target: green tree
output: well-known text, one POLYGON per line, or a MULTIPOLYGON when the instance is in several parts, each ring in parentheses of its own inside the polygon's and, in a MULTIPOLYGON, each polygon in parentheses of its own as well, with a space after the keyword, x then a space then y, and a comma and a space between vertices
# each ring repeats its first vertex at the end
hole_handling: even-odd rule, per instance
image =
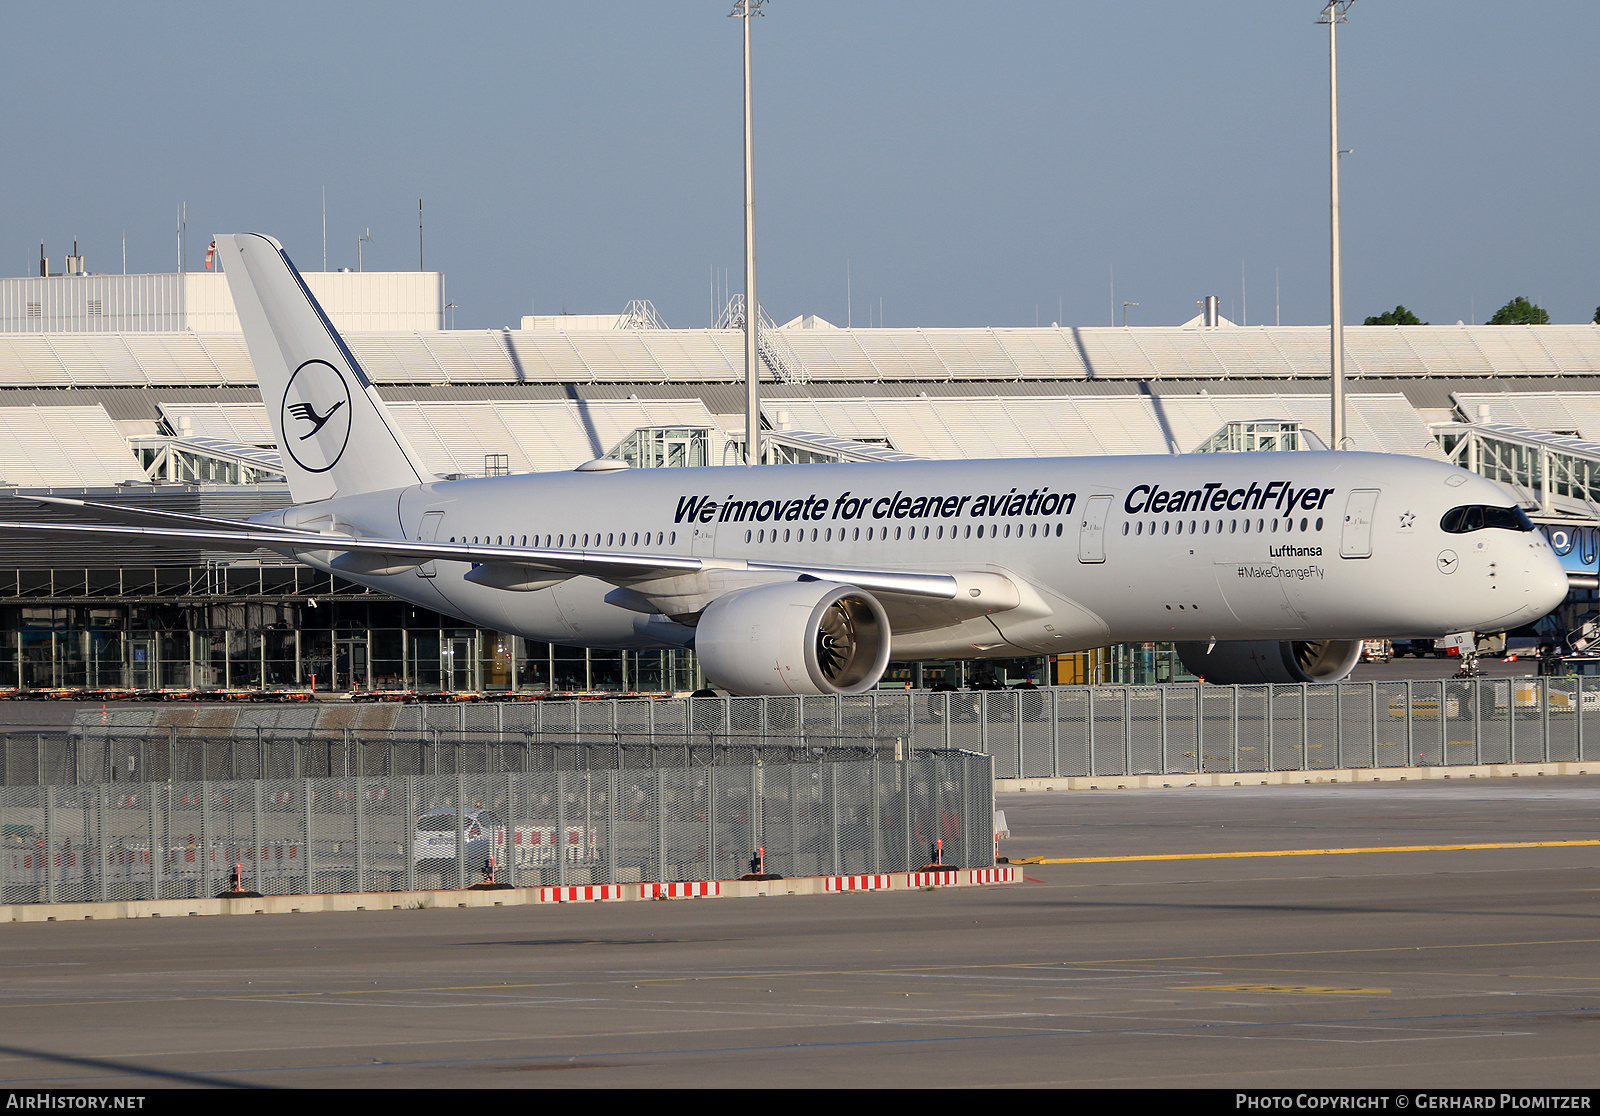
POLYGON ((1419 320, 1416 315, 1402 305, 1398 305, 1393 311, 1388 311, 1378 316, 1370 316, 1366 318, 1364 324, 1369 326, 1376 325, 1417 325, 1428 324, 1419 320))
POLYGON ((1486 324, 1491 325, 1522 324, 1549 324, 1549 315, 1545 310, 1533 304, 1523 296, 1517 296, 1501 308, 1486 324))
POLYGON ((1595 324, 1600 324, 1600 307, 1597 307, 1593 320, 1595 324))

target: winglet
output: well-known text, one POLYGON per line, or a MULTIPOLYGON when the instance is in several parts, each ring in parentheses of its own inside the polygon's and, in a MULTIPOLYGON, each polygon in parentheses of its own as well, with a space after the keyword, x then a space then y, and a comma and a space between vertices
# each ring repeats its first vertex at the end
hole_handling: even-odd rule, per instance
POLYGON ((217 253, 221 257, 266 409, 273 426, 293 498, 298 504, 343 495, 400 488, 436 480, 394 423, 377 392, 277 241, 262 234, 217 235, 217 253))

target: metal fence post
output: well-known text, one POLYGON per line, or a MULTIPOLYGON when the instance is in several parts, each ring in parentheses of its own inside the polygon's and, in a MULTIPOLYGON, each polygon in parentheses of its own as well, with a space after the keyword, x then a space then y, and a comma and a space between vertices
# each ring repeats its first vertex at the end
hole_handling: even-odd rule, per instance
POLYGON ((165 841, 159 802, 160 784, 149 784, 148 817, 150 872, 150 899, 161 899, 162 866, 164 862, 165 841))
POLYGON ((259 779, 252 782, 252 809, 251 844, 254 851, 252 859, 252 880, 250 889, 263 894, 262 888, 264 881, 262 868, 264 827, 264 783, 259 779))
POLYGON ((1310 744, 1309 731, 1308 691, 1306 683, 1300 683, 1301 709, 1301 736, 1300 740, 1301 762, 1301 771, 1309 770, 1309 748, 1310 744))
POLYGON ((1122 769, 1122 774, 1126 777, 1133 775, 1132 739, 1131 686, 1122 687, 1124 755, 1122 769))
MULTIPOLYGON (((556 773, 556 829, 554 854, 555 858, 555 881, 558 886, 565 885, 567 881, 567 850, 570 843, 568 839, 567 796, 568 773, 558 769, 556 773)), ((579 846, 586 858, 588 854, 589 842, 587 831, 581 835, 579 846)))
POLYGON ((419 817, 419 789, 423 776, 405 776, 403 789, 404 835, 405 890, 414 892, 419 886, 417 870, 417 828, 419 817))
POLYGON ((454 783, 454 793, 456 808, 455 861, 456 887, 463 890, 467 885, 466 852, 466 821, 465 814, 466 784, 465 775, 460 769, 460 763, 457 761, 454 783))
POLYGON ((1097 776, 1095 738, 1095 720, 1094 703, 1096 690, 1092 682, 1086 689, 1085 697, 1086 729, 1085 735, 1087 752, 1087 775, 1092 776, 1097 776))
POLYGON ((979 701, 980 737, 980 751, 985 754, 992 754, 989 736, 990 712, 989 691, 982 691, 977 694, 979 701))
POLYGON ((1343 695, 1344 683, 1334 683, 1334 699, 1335 760, 1334 767, 1340 770, 1344 769, 1343 740, 1343 695))
POLYGON ((172 782, 178 776, 178 727, 170 724, 169 729, 167 782, 172 782))
POLYGON ((95 865, 95 900, 104 901, 109 899, 107 872, 106 820, 107 800, 112 788, 106 784, 95 788, 94 843, 95 865))
POLYGON ((667 799, 666 772, 664 768, 657 767, 654 772, 655 822, 654 859, 656 870, 654 879, 658 881, 667 881, 672 874, 668 873, 666 859, 667 851, 666 825, 667 799))
POLYGON ((1414 682, 1408 679, 1405 683, 1405 696, 1406 708, 1404 721, 1406 738, 1406 766, 1417 766, 1413 717, 1414 711, 1414 682))
POLYGON ((799 847, 801 843, 798 836, 799 814, 797 799, 798 793, 798 764, 791 762, 786 765, 787 775, 787 790, 788 826, 787 830, 789 847, 787 851, 792 873, 798 874, 799 847))
POLYGON ((717 879, 717 864, 715 840, 716 826, 716 767, 712 765, 704 768, 705 776, 706 818, 705 843, 706 879, 717 879))
MULTIPOLYGON (((503 823, 504 838, 505 842, 502 853, 503 863, 499 865, 505 872, 504 882, 514 887, 519 886, 517 831, 517 773, 508 771, 505 775, 505 805, 503 823)), ((503 731, 497 728, 497 732, 503 731)))
POLYGON ((1367 695, 1371 705, 1371 715, 1366 722, 1366 749, 1373 760, 1373 767, 1379 767, 1383 766, 1378 761, 1378 683, 1366 683, 1367 695))
POLYGON ((1507 709, 1508 751, 1507 762, 1517 762, 1517 754, 1515 745, 1516 727, 1516 680, 1508 680, 1506 684, 1507 690, 1507 709))
MULTIPOLYGON (((971 757, 965 753, 956 757, 957 770, 952 773, 958 775, 958 788, 957 799, 959 815, 956 819, 956 828, 955 839, 958 865, 969 868, 974 866, 970 855, 969 840, 973 820, 972 801, 969 789, 969 769, 971 757)), ((941 817, 941 833, 943 825, 941 817)))
POLYGON ((761 836, 763 830, 762 803, 760 792, 761 767, 753 762, 749 767, 749 839, 747 850, 751 852, 762 845, 761 836))
POLYGON ((1061 776, 1060 751, 1060 713, 1059 690, 1051 687, 1047 692, 1050 704, 1050 756, 1049 777, 1055 778, 1061 776))
POLYGON ((1584 757, 1584 738, 1583 733, 1585 708, 1584 695, 1584 675, 1576 675, 1576 727, 1575 758, 1581 761, 1584 757))
POLYGON ((617 883, 617 846, 616 823, 618 815, 617 798, 619 791, 619 772, 613 767, 606 772, 606 829, 607 833, 606 852, 606 883, 617 883))
MULTIPOLYGON (((1160 772, 1164 774, 1169 772, 1168 747, 1167 702, 1167 691, 1165 686, 1160 686, 1158 690, 1158 714, 1160 725, 1160 772)), ((963 779, 967 774, 963 767, 963 779)))
POLYGON ((60 874, 59 821, 57 815, 57 787, 47 784, 44 788, 45 796, 44 852, 45 868, 45 903, 58 902, 60 874))
POLYGON ((353 776, 354 801, 353 805, 354 815, 355 873, 354 890, 360 894, 369 890, 367 878, 368 848, 367 789, 365 775, 358 774, 353 776))
POLYGON ((1482 711, 1482 703, 1484 687, 1481 679, 1468 682, 1472 696, 1474 727, 1474 764, 1481 764, 1483 754, 1482 711))
POLYGON ((871 772, 872 820, 871 830, 869 870, 875 874, 882 871, 883 824, 884 820, 882 786, 882 760, 875 754, 872 761, 871 772))
POLYGON ((213 868, 211 863, 212 799, 212 783, 202 780, 201 785, 201 812, 199 842, 199 856, 201 863, 199 871, 200 885, 198 897, 205 897, 213 895, 213 868))
POLYGON ((300 789, 301 820, 303 836, 303 869, 305 880, 302 894, 308 895, 315 894, 315 836, 313 814, 313 805, 315 793, 312 778, 302 778, 300 789))
POLYGON ((1543 741, 1542 753, 1544 762, 1549 762, 1551 758, 1551 741, 1549 713, 1550 681, 1548 677, 1538 678, 1541 716, 1541 733, 1543 741))
POLYGON ((912 791, 911 787, 912 777, 913 758, 909 756, 901 762, 901 775, 902 815, 904 827, 904 836, 903 863, 906 870, 910 870, 914 863, 913 856, 913 832, 912 791))
POLYGON ((839 764, 835 762, 827 764, 827 784, 830 843, 830 873, 836 875, 842 873, 839 830, 838 786, 839 764))

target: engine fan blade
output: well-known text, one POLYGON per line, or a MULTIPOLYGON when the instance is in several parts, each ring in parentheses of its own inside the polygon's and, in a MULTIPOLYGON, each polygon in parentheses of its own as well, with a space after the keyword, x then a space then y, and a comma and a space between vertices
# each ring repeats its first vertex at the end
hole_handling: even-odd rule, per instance
POLYGON ((857 641, 854 630, 853 615, 842 600, 829 607, 818 626, 816 651, 818 664, 824 675, 831 680, 839 678, 855 652, 857 641))

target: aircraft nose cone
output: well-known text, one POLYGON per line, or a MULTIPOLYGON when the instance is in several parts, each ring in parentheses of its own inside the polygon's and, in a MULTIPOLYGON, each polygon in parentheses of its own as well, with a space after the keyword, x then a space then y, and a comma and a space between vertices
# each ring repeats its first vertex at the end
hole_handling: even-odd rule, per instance
POLYGON ((1530 551, 1526 579, 1527 605, 1525 611, 1528 621, 1536 620, 1546 615, 1560 605, 1570 592, 1567 574, 1550 548, 1541 545, 1530 551))

